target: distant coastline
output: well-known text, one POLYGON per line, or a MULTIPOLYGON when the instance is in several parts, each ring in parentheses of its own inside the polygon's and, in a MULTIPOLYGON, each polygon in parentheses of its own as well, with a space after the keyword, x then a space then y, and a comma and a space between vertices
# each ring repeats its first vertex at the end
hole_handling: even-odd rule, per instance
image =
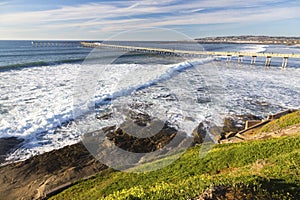
POLYGON ((200 38, 196 38, 195 40, 200 43, 220 43, 245 44, 263 44, 267 45, 271 44, 278 45, 291 45, 300 46, 300 37, 292 37, 272 36, 225 36, 223 37, 212 37, 200 38))

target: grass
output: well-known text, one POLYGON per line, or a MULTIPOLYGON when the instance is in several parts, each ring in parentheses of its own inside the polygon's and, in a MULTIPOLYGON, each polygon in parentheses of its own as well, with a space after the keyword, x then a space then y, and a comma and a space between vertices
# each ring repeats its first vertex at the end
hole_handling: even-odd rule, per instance
POLYGON ((280 117, 280 118, 273 121, 272 121, 264 126, 259 130, 259 133, 266 132, 271 132, 279 130, 295 124, 299 124, 300 122, 300 110, 297 111, 287 115, 280 117))
POLYGON ((51 200, 66 199, 145 199, 184 199, 193 198, 199 196, 204 190, 213 186, 226 186, 240 192, 240 197, 251 199, 300 199, 300 136, 291 136, 289 137, 275 138, 262 141, 257 141, 241 143, 217 145, 203 158, 199 157, 200 146, 188 149, 180 158, 170 165, 157 171, 137 174, 133 173, 117 172, 111 169, 107 169, 95 177, 85 181, 81 181, 57 195, 50 198, 51 200))

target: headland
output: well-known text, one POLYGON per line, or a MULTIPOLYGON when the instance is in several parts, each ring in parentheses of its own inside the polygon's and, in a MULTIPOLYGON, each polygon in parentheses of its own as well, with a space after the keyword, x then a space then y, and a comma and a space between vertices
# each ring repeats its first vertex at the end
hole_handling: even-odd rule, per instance
POLYGON ((248 35, 250 36, 226 36, 214 37, 196 38, 195 40, 200 43, 223 43, 242 44, 260 44, 271 45, 269 44, 278 45, 296 45, 296 46, 300 45, 300 37, 293 37, 273 36, 254 36, 248 35))

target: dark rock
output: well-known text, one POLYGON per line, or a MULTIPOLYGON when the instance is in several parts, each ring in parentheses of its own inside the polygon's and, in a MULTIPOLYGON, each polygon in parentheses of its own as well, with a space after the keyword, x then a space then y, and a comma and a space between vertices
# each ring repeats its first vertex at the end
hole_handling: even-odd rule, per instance
POLYGON ((7 138, 0 138, 0 164, 3 163, 7 155, 8 154, 17 149, 18 146, 25 140, 15 137, 11 137, 7 138))
MULTIPOLYGON (((144 113, 139 113, 132 111, 129 112, 129 117, 136 125, 141 126, 147 126, 147 124, 152 123, 153 119, 151 119, 151 118, 148 114, 144 113)), ((127 123, 129 122, 127 122, 120 126, 129 126, 132 125, 127 123)))
POLYGON ((107 120, 112 118, 112 113, 108 113, 100 116, 98 115, 95 117, 99 120, 107 120))
POLYGON ((259 120, 263 119, 259 117, 251 114, 247 114, 243 115, 235 115, 227 117, 224 119, 223 132, 224 135, 229 133, 231 132, 236 133, 240 131, 244 130, 245 126, 245 122, 251 120, 259 120))
POLYGON ((194 141, 193 145, 200 144, 207 141, 210 142, 217 142, 221 140, 226 138, 231 137, 240 131, 244 130, 246 120, 257 120, 261 119, 261 118, 254 115, 248 114, 244 115, 235 115, 224 118, 224 122, 222 127, 217 126, 214 124, 208 121, 204 121, 199 124, 197 128, 193 131, 194 141))
POLYGON ((240 118, 227 117, 224 120, 223 129, 223 133, 235 132, 235 133, 240 131, 244 129, 244 125, 242 121, 241 122, 240 118))
MULTIPOLYGON (((169 125, 168 123, 156 118, 151 117, 148 113, 142 111, 138 109, 143 106, 137 103, 131 105, 126 109, 122 108, 124 116, 127 119, 117 127, 113 126, 102 130, 104 133, 97 131, 93 134, 103 134, 118 147, 124 150, 129 152, 140 153, 147 153, 156 151, 166 146, 177 134, 177 130, 169 125)), ((101 137, 101 135, 97 135, 100 137, 101 137)), ((98 137, 96 135, 95 139, 98 137)))
POLYGON ((215 125, 208 121, 202 121, 198 126, 193 132, 194 140, 193 145, 200 144, 204 142, 214 142, 212 143, 218 142, 221 138, 222 135, 220 134, 222 133, 221 128, 215 125))
MULTIPOLYGON (((132 137, 132 133, 124 131, 124 129, 118 127, 115 131, 111 131, 106 134, 106 137, 111 141, 117 146, 127 151, 138 153, 146 153, 155 151, 159 149, 160 149, 166 145, 174 138, 177 133, 176 129, 173 128, 165 124, 159 132, 153 136, 152 137, 140 138, 133 136, 132 137)), ((142 127, 144 125, 143 121, 139 121, 138 124, 142 123, 142 127)), ((128 127, 125 130, 130 130, 128 127)))
POLYGON ((237 115, 237 117, 238 117, 244 121, 251 120, 261 120, 264 118, 250 114, 246 114, 244 115, 237 115))

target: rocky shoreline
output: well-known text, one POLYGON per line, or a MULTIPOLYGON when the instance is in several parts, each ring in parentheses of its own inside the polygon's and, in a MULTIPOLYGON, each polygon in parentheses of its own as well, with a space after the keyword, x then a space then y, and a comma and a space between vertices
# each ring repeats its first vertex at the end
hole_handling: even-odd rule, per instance
MULTIPOLYGON (((88 178, 108 168, 108 167, 98 161, 87 149, 81 141, 79 143, 32 157, 24 161, 8 164, 0 167, 0 182, 1 186, 0 191, 0 200, 15 199, 44 199, 72 185, 76 181, 88 178)), ((177 135, 178 145, 179 146, 185 141, 185 137, 181 135, 173 128, 165 124, 161 130, 155 135, 151 137, 142 139, 134 137, 126 133, 123 129, 128 130, 126 125, 123 124, 122 128, 113 126, 104 128, 101 130, 93 132, 92 135, 102 134, 104 133, 109 140, 121 148, 127 151, 139 153, 148 152, 153 152, 165 146, 177 135)), ((141 157, 142 158, 136 161, 138 163, 140 162, 145 158, 141 157)), ((143 119, 144 123, 149 119, 143 119)))
POLYGON ((24 161, 13 163, 0 167, 0 199, 6 200, 9 199, 40 199, 46 197, 46 194, 56 188, 65 184, 70 184, 73 182, 83 178, 97 173, 107 168, 107 167, 95 159, 86 149, 82 143, 78 143, 73 145, 39 155, 33 157, 24 161))
MULTIPOLYGON (((44 199, 70 186, 79 180, 88 178, 108 168, 108 167, 98 161, 86 148, 82 142, 39 155, 33 157, 24 161, 13 163, 0 167, 0 183, 2 187, 0 189, 0 199, 25 199, 44 199)), ((165 124, 161 131, 153 137, 144 139, 136 138, 128 134, 121 127, 107 127, 101 131, 106 133, 107 138, 121 148, 131 152, 152 152, 163 147, 171 141, 177 133, 175 129, 165 124)), ((262 120, 261 118, 251 115, 242 115, 238 116, 230 116, 225 118, 223 127, 212 126, 207 130, 207 122, 203 122, 193 131, 194 139, 193 146, 203 142, 203 138, 207 136, 208 130, 212 135, 211 141, 216 141, 223 143, 230 138, 234 138, 235 134, 245 129, 246 122, 250 120, 262 120), (230 133, 233 137, 229 137, 230 133)), ((16 138, 10 139, 1 139, 0 144, 6 144, 1 146, 2 158, 4 153, 16 148, 22 141, 16 138), (9 145, 7 141, 12 141, 9 145)), ((143 121, 139 117, 138 121, 142 124, 149 119, 143 118, 143 121)), ((184 141, 184 137, 180 137, 184 141)))

